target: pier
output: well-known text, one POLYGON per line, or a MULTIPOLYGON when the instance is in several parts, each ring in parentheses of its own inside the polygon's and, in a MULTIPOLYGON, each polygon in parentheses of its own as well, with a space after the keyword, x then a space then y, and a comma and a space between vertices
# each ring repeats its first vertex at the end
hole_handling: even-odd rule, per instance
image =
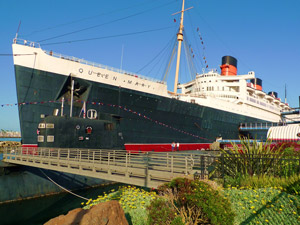
POLYGON ((105 150, 83 149, 42 148, 29 148, 15 147, 4 149, 3 156, 3 161, 7 163, 36 167, 43 169, 52 170, 86 176, 123 183, 151 188, 155 188, 164 183, 170 181, 176 177, 192 177, 196 174, 198 178, 203 179, 207 178, 208 174, 208 166, 218 158, 201 151, 195 151, 191 153, 181 152, 156 153, 154 152, 141 153, 133 152, 127 152, 124 150, 105 150))

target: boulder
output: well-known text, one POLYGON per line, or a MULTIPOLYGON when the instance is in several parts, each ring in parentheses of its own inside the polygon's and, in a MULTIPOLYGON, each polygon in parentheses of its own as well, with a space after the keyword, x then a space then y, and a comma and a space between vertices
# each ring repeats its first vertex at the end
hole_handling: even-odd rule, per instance
POLYGON ((124 212, 118 201, 114 200, 98 204, 94 206, 88 210, 86 210, 79 208, 69 211, 67 215, 61 215, 46 222, 45 225, 128 225, 124 212))

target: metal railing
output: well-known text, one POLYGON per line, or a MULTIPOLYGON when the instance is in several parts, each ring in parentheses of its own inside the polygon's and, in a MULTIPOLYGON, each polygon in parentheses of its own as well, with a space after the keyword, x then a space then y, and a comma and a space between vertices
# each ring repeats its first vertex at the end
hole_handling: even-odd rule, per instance
MULTIPOLYGON (((166 84, 166 81, 163 81, 156 79, 131 72, 104 65, 98 63, 92 62, 82 59, 71 56, 69 56, 58 53, 52 52, 54 51, 42 50, 47 54, 57 58, 68 60, 91 66, 100 68, 105 69, 119 73, 133 76, 146 80, 159 83, 166 84)), ((30 47, 41 48, 39 43, 34 42, 25 40, 23 39, 13 39, 14 43, 19 44, 30 46, 30 47)))
POLYGON ((213 162, 214 158, 201 152, 189 153, 156 153, 152 152, 144 153, 131 153, 123 150, 66 149, 58 148, 30 148, 17 147, 4 149, 3 160, 5 162, 36 167, 46 169, 54 170, 88 176, 124 183, 148 187, 156 187, 161 184, 169 181, 176 177, 193 177, 195 171, 203 179, 208 177, 208 170, 209 164, 213 162))

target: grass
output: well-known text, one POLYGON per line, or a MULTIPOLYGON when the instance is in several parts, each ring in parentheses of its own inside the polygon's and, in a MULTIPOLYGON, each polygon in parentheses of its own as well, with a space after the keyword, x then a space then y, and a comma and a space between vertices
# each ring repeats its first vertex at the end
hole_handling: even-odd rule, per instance
POLYGON ((231 201, 233 209, 236 214, 235 220, 235 224, 270 224, 277 225, 300 224, 300 197, 295 195, 291 195, 284 192, 279 188, 269 188, 253 189, 243 190, 235 188, 231 188, 224 190, 225 197, 231 201))

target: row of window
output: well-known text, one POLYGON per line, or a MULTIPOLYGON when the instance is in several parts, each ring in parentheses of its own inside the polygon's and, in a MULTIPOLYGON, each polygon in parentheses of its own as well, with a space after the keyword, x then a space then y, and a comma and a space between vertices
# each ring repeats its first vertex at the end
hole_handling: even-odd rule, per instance
MULTIPOLYGON (((39 143, 44 142, 45 137, 42 135, 38 135, 37 140, 39 143)), ((47 141, 48 143, 53 142, 54 142, 54 136, 52 135, 48 135, 47 137, 47 141)))
POLYGON ((54 129, 54 124, 52 123, 45 123, 47 124, 43 123, 39 123, 38 128, 41 129, 47 128, 54 129))
MULTIPOLYGON (((208 86, 207 88, 206 86, 206 91, 215 91, 214 86, 208 86)), ((205 87, 201 87, 203 88, 195 88, 196 93, 197 92, 200 92, 201 90, 204 91, 205 89, 205 87)), ((222 87, 222 90, 220 90, 220 88, 218 85, 216 88, 216 91, 221 91, 225 91, 225 89, 226 88, 222 87)))

